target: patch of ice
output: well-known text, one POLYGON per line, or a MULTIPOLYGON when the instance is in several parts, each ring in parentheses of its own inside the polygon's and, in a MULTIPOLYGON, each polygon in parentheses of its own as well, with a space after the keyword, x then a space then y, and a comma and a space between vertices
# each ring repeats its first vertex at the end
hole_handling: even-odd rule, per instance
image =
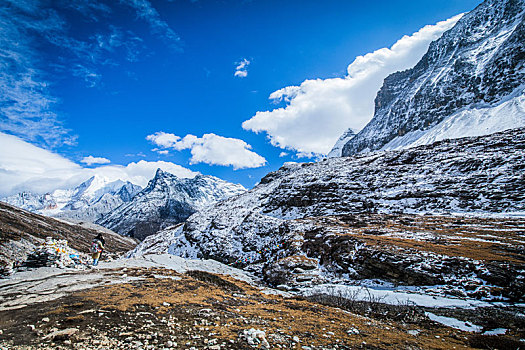
POLYGON ((508 329, 502 328, 497 328, 492 330, 486 331, 482 334, 484 335, 502 335, 506 334, 507 330, 508 329))
POLYGON ((451 317, 439 316, 434 314, 430 312, 425 312, 425 315, 433 321, 437 322, 446 326, 450 327, 464 331, 471 332, 481 332, 482 327, 472 324, 468 322, 459 320, 451 317))
POLYGON ((410 304, 423 307, 442 308, 469 308, 486 307, 491 306, 490 303, 473 299, 461 299, 449 297, 434 296, 407 290, 396 290, 385 288, 380 289, 357 286, 327 284, 323 284, 308 288, 304 288, 300 290, 300 294, 307 296, 318 294, 327 294, 336 293, 343 296, 348 295, 356 300, 365 301, 373 300, 388 304, 397 305, 410 304))

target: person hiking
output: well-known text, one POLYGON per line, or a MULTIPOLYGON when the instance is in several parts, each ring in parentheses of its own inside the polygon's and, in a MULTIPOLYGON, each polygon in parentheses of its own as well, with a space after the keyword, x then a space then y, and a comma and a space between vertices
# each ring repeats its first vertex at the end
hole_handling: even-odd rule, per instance
POLYGON ((97 266, 101 255, 103 250, 104 250, 104 245, 105 241, 101 234, 99 233, 93 240, 91 247, 91 251, 93 260, 93 266, 97 266))

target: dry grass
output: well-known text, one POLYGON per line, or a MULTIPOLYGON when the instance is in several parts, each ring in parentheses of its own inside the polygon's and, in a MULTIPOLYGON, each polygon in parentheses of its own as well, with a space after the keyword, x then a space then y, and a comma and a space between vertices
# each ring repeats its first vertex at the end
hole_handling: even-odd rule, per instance
POLYGON ((348 236, 380 249, 389 249, 396 248, 417 250, 455 257, 462 257, 485 261, 501 261, 525 264, 525 219, 499 219, 466 217, 407 215, 398 216, 375 214, 367 214, 366 218, 362 218, 358 214, 355 219, 345 216, 316 218, 315 220, 327 230, 332 230, 340 235, 348 236))
MULTIPOLYGON (((217 276, 226 282, 222 285, 237 285, 237 292, 192 278, 188 275, 179 275, 180 280, 150 278, 140 283, 116 285, 94 289, 80 294, 83 299, 98 304, 102 310, 118 310, 124 312, 135 312, 139 307, 152 310, 165 317, 173 314, 173 310, 179 311, 177 321, 191 325, 200 318, 199 311, 205 309, 211 309, 214 317, 210 323, 206 325, 207 332, 216 333, 215 337, 225 340, 237 340, 240 333, 245 329, 253 328, 265 330, 269 341, 272 345, 272 338, 269 334, 284 335, 290 337, 297 336, 303 341, 295 347, 299 349, 302 345, 325 346, 339 344, 354 348, 364 344, 382 349, 416 348, 431 349, 441 349, 464 348, 466 340, 460 332, 436 325, 429 329, 425 329, 416 337, 405 332, 412 326, 406 326, 392 322, 382 322, 355 315, 339 309, 299 299, 286 299, 279 296, 262 294, 259 289, 226 276, 217 276), (360 335, 347 335, 347 330, 354 327, 360 330, 360 335), (184 319, 179 318, 182 313, 184 319)), ((161 271, 151 271, 157 273, 161 271)))

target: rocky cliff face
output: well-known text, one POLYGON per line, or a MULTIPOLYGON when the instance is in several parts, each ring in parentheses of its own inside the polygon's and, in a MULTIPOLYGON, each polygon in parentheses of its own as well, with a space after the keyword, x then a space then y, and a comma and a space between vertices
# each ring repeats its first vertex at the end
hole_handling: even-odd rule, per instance
POLYGON ((40 214, 54 217, 94 222, 122 204, 131 200, 142 188, 129 182, 125 182, 120 180, 114 181, 110 181, 105 178, 97 176, 93 176, 75 188, 64 190, 57 190, 52 193, 38 194, 24 192, 11 196, 2 199, 2 201, 23 209, 40 214))
POLYGON ((374 117, 364 129, 343 146, 342 156, 382 149, 394 149, 430 143, 449 138, 485 135, 503 130, 525 126, 525 66, 525 23, 524 18, 525 0, 487 0, 467 14, 450 30, 444 33, 442 37, 431 44, 428 51, 415 67, 406 71, 395 73, 386 78, 383 86, 376 97, 374 117))
POLYGON ((244 192, 246 188, 237 184, 233 184, 215 177, 199 175, 192 179, 182 179, 158 169, 155 176, 149 183, 145 189, 139 193, 128 203, 123 205, 101 219, 97 223, 123 235, 131 236, 141 240, 163 228, 183 221, 198 210, 216 202, 244 192))
MULTIPOLYGON (((386 215, 406 215, 410 213, 440 213, 448 217, 451 212, 508 215, 525 211, 525 129, 517 129, 488 136, 443 141, 430 145, 399 151, 381 152, 347 158, 333 158, 318 163, 288 164, 263 178, 258 186, 243 194, 229 199, 191 216, 184 225, 163 231, 147 240, 132 253, 165 252, 186 257, 205 257, 240 266, 259 274, 272 284, 319 283, 336 278, 348 279, 381 278, 398 283, 429 285, 461 280, 462 276, 479 267, 471 282, 478 286, 492 281, 509 296, 511 288, 505 274, 485 272, 489 270, 519 272, 525 260, 522 250, 515 252, 517 260, 509 266, 504 254, 491 260, 499 263, 482 264, 490 252, 480 257, 465 253, 449 254, 452 242, 460 242, 462 236, 486 241, 485 232, 471 232, 469 227, 478 225, 490 227, 490 234, 505 242, 501 232, 521 227, 516 223, 481 222, 468 225, 449 239, 439 234, 447 227, 463 227, 462 219, 444 219, 438 223, 423 223, 410 227, 416 216, 404 220, 403 228, 391 233, 386 215), (365 215, 352 230, 345 222, 357 215, 365 215), (336 217, 329 226, 322 220, 327 217, 336 217), (387 232, 400 240, 382 238, 387 232), (416 230, 421 236, 410 236, 410 230, 416 230), (411 244, 400 244, 407 239, 411 244), (360 232, 356 238, 354 228, 360 232)), ((516 290, 523 291, 523 285, 516 290)))

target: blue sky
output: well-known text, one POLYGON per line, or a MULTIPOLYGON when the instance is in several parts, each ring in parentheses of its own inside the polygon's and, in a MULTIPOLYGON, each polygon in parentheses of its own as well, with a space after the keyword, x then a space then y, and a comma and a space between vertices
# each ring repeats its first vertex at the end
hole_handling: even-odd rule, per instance
MULTIPOLYGON (((265 174, 278 168, 286 161, 308 161, 324 155, 346 127, 361 128, 369 116, 375 87, 389 71, 377 71, 374 84, 363 83, 371 92, 360 100, 367 100, 368 106, 347 105, 340 108, 335 101, 352 94, 352 87, 338 87, 354 74, 348 67, 357 57, 390 47, 394 53, 377 52, 354 64, 354 71, 367 73, 374 58, 380 57, 391 70, 408 68, 417 61, 430 41, 456 22, 457 18, 436 29, 435 24, 473 9, 480 0, 412 1, 296 1, 112 0, 9 0, 0 5, 1 50, 0 55, 1 82, 0 131, 60 156, 84 168, 114 165, 123 166, 141 161, 173 163, 197 172, 213 175, 251 187, 265 174), (396 54, 392 46, 406 35, 415 38, 402 53, 396 54), (303 106, 313 104, 315 108, 306 113, 303 106), (337 120, 330 119, 333 114, 340 114, 337 120), (435 26, 420 32, 426 25, 435 26)), ((0 150, 0 168, 9 170, 5 164, 0 150)), ((23 165, 18 164, 17 175, 24 172, 23 165)), ((4 137, 4 150, 10 146, 4 137)))

